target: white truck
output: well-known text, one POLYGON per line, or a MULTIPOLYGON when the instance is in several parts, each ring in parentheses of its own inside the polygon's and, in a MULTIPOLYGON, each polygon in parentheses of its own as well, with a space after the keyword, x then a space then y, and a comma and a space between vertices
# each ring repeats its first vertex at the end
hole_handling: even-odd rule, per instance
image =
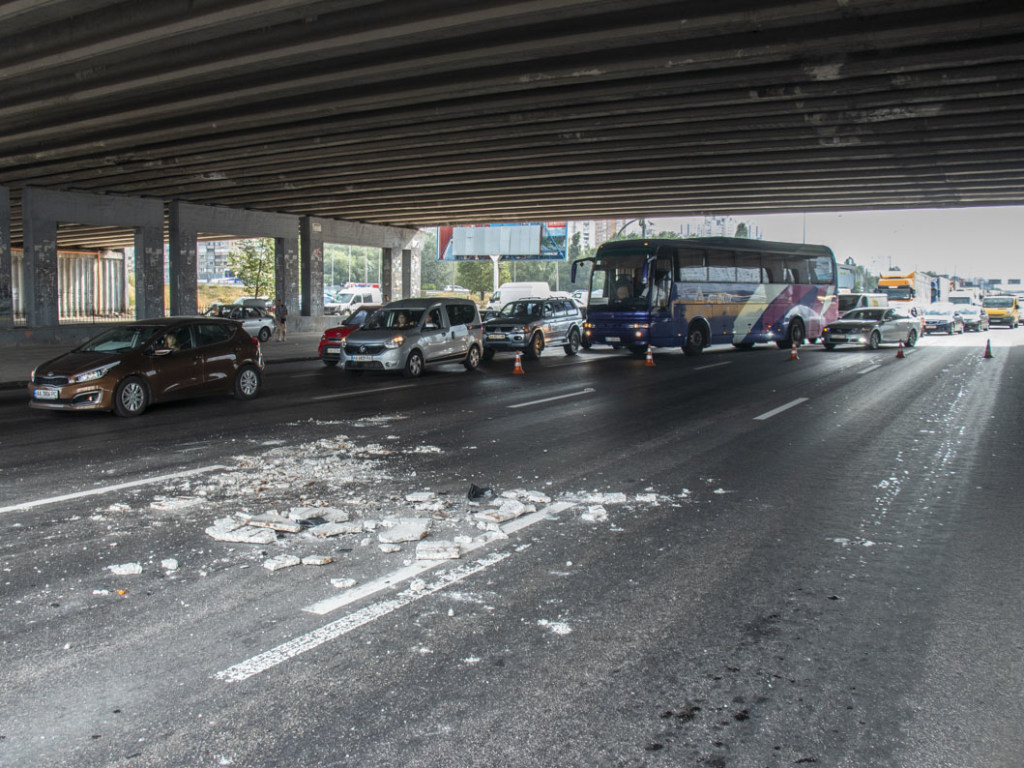
POLYGON ((379 284, 349 284, 329 302, 324 302, 324 315, 337 315, 346 318, 363 305, 381 305, 383 297, 379 284))
POLYGON ((963 288, 953 289, 949 292, 948 302, 954 304, 965 305, 982 306, 983 294, 980 288, 970 287, 961 287, 963 288))

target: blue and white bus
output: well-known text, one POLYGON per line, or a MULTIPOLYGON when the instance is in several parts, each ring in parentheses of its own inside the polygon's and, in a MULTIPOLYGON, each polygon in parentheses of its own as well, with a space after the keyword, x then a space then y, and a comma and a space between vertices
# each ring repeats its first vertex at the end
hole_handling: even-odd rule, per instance
POLYGON ((647 347, 681 347, 687 355, 697 355, 710 344, 727 343, 746 349, 758 342, 775 342, 782 349, 817 339, 826 325, 837 318, 837 268, 833 252, 825 246, 769 242, 738 238, 713 237, 678 240, 622 240, 603 243, 593 257, 573 262, 573 279, 581 263, 592 264, 584 344, 609 344, 644 356, 647 347))

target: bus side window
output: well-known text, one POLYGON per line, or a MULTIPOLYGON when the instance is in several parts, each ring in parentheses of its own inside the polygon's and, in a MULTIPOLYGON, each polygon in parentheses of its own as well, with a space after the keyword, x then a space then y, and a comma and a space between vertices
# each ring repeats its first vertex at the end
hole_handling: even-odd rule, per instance
POLYGON ((677 252, 677 280, 684 282, 707 282, 707 270, 705 264, 705 255, 703 249, 679 248, 677 252))
POLYGON ((747 283, 758 283, 762 282, 762 273, 759 253, 736 253, 736 281, 747 283))
POLYGON ((720 250, 710 250, 708 254, 708 274, 710 282, 735 282, 736 278, 735 263, 735 255, 732 251, 720 250))

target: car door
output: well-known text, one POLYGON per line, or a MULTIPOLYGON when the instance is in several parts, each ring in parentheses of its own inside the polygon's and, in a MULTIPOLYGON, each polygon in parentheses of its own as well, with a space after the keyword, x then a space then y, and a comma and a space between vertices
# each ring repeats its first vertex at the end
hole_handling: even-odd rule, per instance
POLYGON ((891 309, 884 312, 880 328, 881 338, 883 342, 897 342, 903 338, 904 330, 896 312, 891 309))
POLYGON ((232 343, 234 332, 231 326, 221 323, 200 323, 195 324, 193 330, 197 351, 202 360, 203 373, 205 387, 209 389, 226 389, 233 380, 237 366, 237 354, 232 343))
POLYGON ((159 400, 188 395, 202 389, 205 383, 204 362, 203 355, 197 350, 193 337, 191 325, 183 325, 170 328, 156 341, 152 349, 153 366, 147 377, 149 385, 155 399, 159 400))
POLYGON ((453 357, 462 357, 468 352, 472 338, 469 327, 471 320, 472 308, 465 305, 453 304, 445 304, 446 315, 449 322, 449 347, 448 354, 453 357))
POLYGON ((424 314, 422 321, 419 346, 423 353, 425 361, 439 360, 447 357, 452 346, 449 336, 449 326, 446 314, 441 304, 430 307, 424 314))

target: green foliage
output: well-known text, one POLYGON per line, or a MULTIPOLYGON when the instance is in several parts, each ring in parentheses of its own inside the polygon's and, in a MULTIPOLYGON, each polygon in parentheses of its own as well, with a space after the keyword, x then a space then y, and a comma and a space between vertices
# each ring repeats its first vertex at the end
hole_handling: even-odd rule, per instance
POLYGON ((749 238, 749 234, 747 226, 745 222, 740 222, 737 226, 736 231, 734 236, 737 238, 749 238))
POLYGON ((255 297, 265 296, 272 297, 275 286, 275 242, 273 238, 256 239, 236 241, 236 247, 229 253, 229 267, 242 282, 248 294, 255 297))
POLYGON ((380 274, 381 249, 374 247, 354 246, 331 243, 324 243, 324 286, 341 286, 348 282, 369 283, 376 283, 380 274))

